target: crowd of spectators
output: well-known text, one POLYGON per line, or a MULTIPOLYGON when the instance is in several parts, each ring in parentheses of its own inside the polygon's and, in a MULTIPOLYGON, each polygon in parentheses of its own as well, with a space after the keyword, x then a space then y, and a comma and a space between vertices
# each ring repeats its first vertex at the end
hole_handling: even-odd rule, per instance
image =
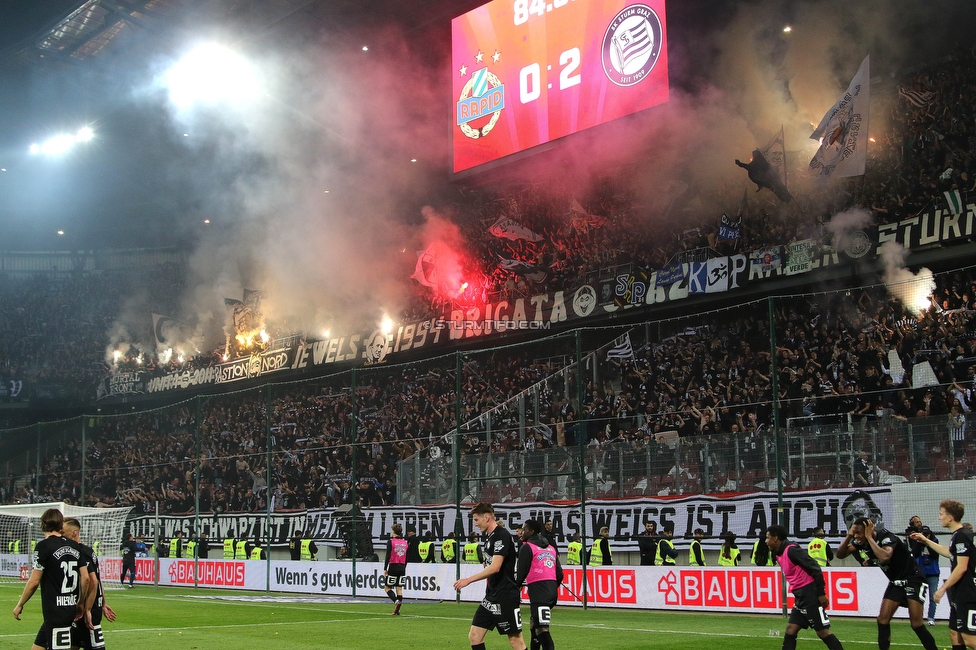
MULTIPOLYGON (((204 512, 263 511, 271 498, 277 511, 347 503, 352 499, 352 404, 347 386, 319 384, 290 387, 273 398, 270 428, 265 424, 265 401, 252 395, 212 398, 198 415, 186 406, 136 416, 98 419, 85 448, 72 436, 44 459, 41 475, 16 486, 10 478, 2 485, 4 502, 49 497, 81 501, 81 459, 85 457, 85 501, 90 504, 150 506, 159 500, 167 512, 187 512, 198 502, 204 512), (267 430, 273 439, 270 481, 267 460, 267 430), (194 464, 199 439, 202 462, 194 464)), ((976 275, 963 272, 939 276, 932 307, 918 320, 882 289, 779 301, 776 322, 778 385, 785 419, 842 414, 862 421, 963 416, 970 411, 976 340, 970 323, 976 306, 976 275), (932 367, 933 387, 913 387, 913 370, 926 362, 932 367)), ((465 455, 546 449, 584 444, 591 448, 654 446, 666 432, 687 440, 703 436, 756 436, 771 427, 773 395, 768 319, 746 311, 699 318, 664 337, 637 344, 634 358, 609 362, 599 358, 600 378, 587 384, 579 418, 574 398, 549 381, 535 406, 538 417, 527 431, 513 425, 464 437, 465 455)), ((537 188, 474 191, 455 209, 464 238, 478 253, 489 291, 517 292, 574 281, 601 268, 626 263, 657 269, 685 248, 712 245, 722 209, 733 213, 741 198, 742 184, 705 188, 674 184, 661 214, 680 217, 685 229, 675 233, 674 220, 650 218, 639 197, 607 182, 578 200, 585 213, 569 209, 573 193, 540 192, 537 188), (543 236, 539 242, 501 239, 487 230, 502 215, 543 236), (546 274, 535 279, 498 267, 499 259, 517 260, 546 274)), ((877 223, 897 221, 942 201, 945 189, 973 192, 972 168, 976 139, 976 74, 969 51, 904 78, 901 87, 932 94, 918 107, 892 91, 880 103, 884 118, 873 123, 868 176, 841 193, 791 186, 798 202, 824 214, 855 205, 871 210, 877 223)), ((8 277, 0 286, 0 378, 89 387, 114 367, 105 360, 106 333, 124 307, 121 298, 145 289, 158 310, 174 309, 184 279, 177 268, 144 271, 47 274, 8 277)), ((396 502, 396 463, 421 452, 434 456, 450 453, 444 435, 455 421, 454 371, 420 366, 367 379, 357 390, 357 493, 365 506, 396 502)), ((563 369, 544 351, 510 351, 468 364, 462 378, 462 420, 467 422, 563 369)), ((799 218, 768 192, 752 197, 737 245, 741 251, 817 234, 817 224, 799 218)), ((113 369, 160 369, 156 360, 126 351, 113 369)), ((165 370, 218 363, 222 353, 168 361, 165 370)), ((412 315, 430 310, 430 298, 420 293, 412 315)), ((660 469, 676 470, 664 449, 660 469)))

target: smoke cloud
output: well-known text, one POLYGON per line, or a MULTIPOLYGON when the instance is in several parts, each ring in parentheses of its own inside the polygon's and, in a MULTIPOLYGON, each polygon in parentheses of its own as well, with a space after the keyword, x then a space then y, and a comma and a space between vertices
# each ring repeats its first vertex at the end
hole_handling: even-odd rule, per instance
POLYGON ((917 316, 931 306, 931 296, 936 288, 936 284, 932 272, 927 268, 923 267, 916 273, 905 267, 905 262, 909 253, 900 243, 889 241, 880 247, 879 253, 884 265, 884 280, 889 293, 898 300, 904 307, 917 316))
MULTIPOLYGON (((433 241, 451 241, 461 255, 458 266, 465 267, 470 246, 458 233, 455 189, 445 185, 451 105, 446 24, 438 27, 432 58, 427 37, 388 28, 374 32, 369 53, 341 39, 293 48, 283 42, 244 54, 258 63, 263 92, 252 102, 168 112, 171 132, 192 134, 183 143, 186 159, 173 161, 167 171, 185 182, 195 200, 185 205, 175 229, 199 233, 202 220, 210 217, 213 226, 196 241, 180 315, 205 335, 210 346, 222 344, 228 317, 223 298, 239 298, 245 288, 263 291, 266 317, 283 331, 336 332, 372 326, 386 314, 396 319, 419 288, 411 278, 420 251, 433 241)), ((579 136, 521 165, 518 182, 529 180, 572 196, 584 196, 612 169, 616 181, 642 201, 648 221, 664 232, 684 228, 683 216, 669 209, 671 189, 719 188, 718 192, 702 193, 700 212, 716 216, 735 208, 749 180, 731 161, 742 158, 784 126, 790 169, 804 168, 818 145, 807 136, 849 81, 866 53, 872 54, 872 68, 879 76, 926 56, 934 38, 973 13, 972 4, 826 0, 792 4, 769 1, 716 3, 715 15, 698 15, 685 3, 669 3, 669 30, 672 100, 666 105, 579 136)), ((916 310, 918 294, 931 292, 931 272, 911 274, 891 246, 884 248, 891 292, 916 310)), ((828 227, 838 243, 871 220, 864 210, 835 214, 828 227)), ((822 195, 803 207, 806 214, 831 213, 832 198, 822 195)), ((762 209, 785 213, 796 208, 771 201, 763 193, 749 202, 762 201, 762 209)), ((795 196, 806 181, 797 173, 788 179, 795 196)), ((165 70, 175 58, 156 58, 153 69, 165 70)), ((127 313, 115 329, 134 331, 127 313)))

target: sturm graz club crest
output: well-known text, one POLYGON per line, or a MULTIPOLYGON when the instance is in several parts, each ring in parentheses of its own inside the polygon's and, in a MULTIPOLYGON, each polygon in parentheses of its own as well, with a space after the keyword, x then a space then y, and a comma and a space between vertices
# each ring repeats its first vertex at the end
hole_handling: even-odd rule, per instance
POLYGON ((603 68, 610 81, 619 86, 633 86, 645 79, 657 63, 661 50, 663 39, 663 29, 659 18, 651 8, 642 4, 635 4, 622 9, 610 23, 603 38, 602 53, 603 68))

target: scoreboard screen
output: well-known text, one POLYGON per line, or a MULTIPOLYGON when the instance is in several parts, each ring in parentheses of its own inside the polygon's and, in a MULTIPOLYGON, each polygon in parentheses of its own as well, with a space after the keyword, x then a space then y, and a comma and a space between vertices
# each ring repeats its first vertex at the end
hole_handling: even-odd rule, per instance
POLYGON ((453 168, 456 173, 662 103, 669 99, 665 10, 665 0, 495 0, 452 20, 452 71, 455 114, 452 121, 453 168))

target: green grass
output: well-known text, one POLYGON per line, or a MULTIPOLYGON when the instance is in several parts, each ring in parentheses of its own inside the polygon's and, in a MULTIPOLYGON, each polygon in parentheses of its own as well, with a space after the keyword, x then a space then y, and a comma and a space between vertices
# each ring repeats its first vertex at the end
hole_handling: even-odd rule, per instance
MULTIPOLYGON (((224 650, 316 648, 342 650, 469 650, 467 634, 476 604, 404 602, 401 617, 391 617, 392 605, 389 601, 300 603, 292 602, 241 602, 211 598, 238 596, 270 596, 263 593, 167 588, 137 587, 132 590, 110 590, 108 600, 118 614, 117 622, 104 624, 107 649, 136 648, 159 650, 224 650)), ((552 633, 557 649, 642 650, 657 648, 664 650, 779 650, 783 638, 771 636, 771 632, 782 633, 786 620, 776 615, 724 615, 674 611, 562 608, 554 610, 552 633)), ((0 648, 29 648, 41 621, 40 593, 29 602, 19 623, 10 614, 22 589, 21 585, 0 584, 0 598, 7 604, 4 623, 0 628, 0 648)), ((877 629, 873 619, 833 618, 833 630, 847 648, 876 648, 877 629)), ((907 620, 897 619, 892 623, 892 647, 921 647, 907 620)), ((507 650, 507 639, 492 632, 486 640, 487 650, 507 650)), ((941 622, 932 630, 940 647, 949 647, 946 622, 941 622)), ((810 630, 801 632, 801 646, 810 649, 824 647, 810 630)), ((528 639, 528 608, 522 609, 528 639)), ((295 596, 282 595, 283 601, 295 596)))

